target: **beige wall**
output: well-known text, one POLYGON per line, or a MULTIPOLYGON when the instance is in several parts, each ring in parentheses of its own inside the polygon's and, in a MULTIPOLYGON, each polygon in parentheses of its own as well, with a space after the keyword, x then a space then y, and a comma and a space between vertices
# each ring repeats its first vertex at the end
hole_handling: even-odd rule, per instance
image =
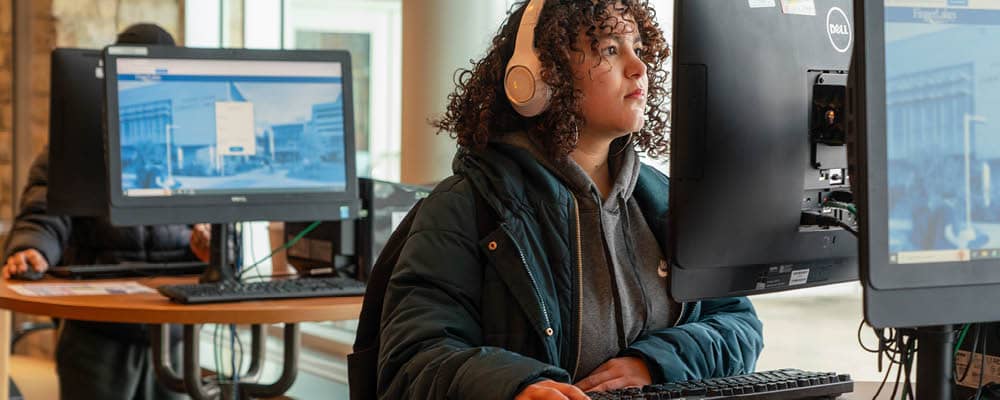
POLYGON ((455 89, 454 78, 456 70, 471 68, 470 59, 478 59, 484 56, 492 38, 506 14, 503 2, 486 1, 426 0, 418 2, 403 0, 403 32, 402 129, 401 182, 420 184, 435 182, 451 174, 451 162, 457 148, 456 141, 444 133, 435 136, 435 129, 429 125, 428 120, 443 115, 448 95, 455 89))

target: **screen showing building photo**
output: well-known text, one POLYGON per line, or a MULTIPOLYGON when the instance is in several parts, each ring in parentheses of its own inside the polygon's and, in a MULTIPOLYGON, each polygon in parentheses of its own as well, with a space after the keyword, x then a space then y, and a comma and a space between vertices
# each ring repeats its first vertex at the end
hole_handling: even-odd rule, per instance
POLYGON ((342 99, 341 64, 332 62, 118 58, 117 63, 119 130, 121 157, 121 186, 125 196, 140 197, 185 195, 242 194, 343 191, 346 187, 344 124, 344 105, 342 99))
POLYGON ((1000 43, 1000 1, 981 0, 886 1, 885 23, 886 45, 887 161, 890 263, 901 264, 955 262, 1000 258, 1000 52, 994 50, 995 43, 1000 43))

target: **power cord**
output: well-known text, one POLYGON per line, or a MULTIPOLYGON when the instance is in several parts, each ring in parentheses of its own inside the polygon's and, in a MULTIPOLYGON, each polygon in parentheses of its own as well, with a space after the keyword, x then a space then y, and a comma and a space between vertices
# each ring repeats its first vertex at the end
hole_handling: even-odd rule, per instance
POLYGON ((819 212, 813 211, 802 211, 800 219, 800 224, 805 226, 814 225, 824 227, 836 226, 842 228, 857 237, 858 233, 857 228, 845 222, 839 218, 819 212))
POLYGON ((315 221, 289 241, 279 247, 274 249, 264 258, 247 267, 238 275, 238 279, 242 279, 244 275, 251 271, 253 271, 263 262, 272 258, 277 253, 288 249, 300 240, 307 234, 319 226, 322 221, 315 221))
POLYGON ((862 349, 870 353, 878 354, 878 368, 879 372, 883 371, 884 362, 887 358, 889 364, 885 371, 883 379, 872 400, 876 400, 883 391, 894 366, 896 366, 896 378, 891 397, 895 398, 902 379, 903 387, 901 397, 913 399, 915 395, 912 385, 912 368, 917 348, 915 333, 904 330, 900 330, 889 328, 871 328, 879 342, 877 348, 870 348, 863 343, 862 332, 866 322, 862 320, 857 330, 857 339, 862 349), (903 375, 905 370, 905 378, 903 375))

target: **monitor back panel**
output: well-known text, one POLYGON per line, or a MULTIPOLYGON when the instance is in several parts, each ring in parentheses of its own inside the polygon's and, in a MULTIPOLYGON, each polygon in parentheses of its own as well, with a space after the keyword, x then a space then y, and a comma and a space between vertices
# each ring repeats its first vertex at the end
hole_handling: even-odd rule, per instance
POLYGON ((100 66, 101 55, 99 50, 60 48, 52 52, 49 152, 48 212, 56 214, 78 216, 97 216, 106 214, 108 189, 104 149, 104 137, 102 123, 103 85, 100 66))
POLYGON ((781 1, 772 6, 754 7, 755 2, 720 0, 683 0, 675 2, 675 33, 671 139, 670 250, 674 296, 681 300, 767 292, 857 279, 857 239, 842 229, 801 229, 801 211, 817 203, 826 192, 850 185, 846 177, 842 182, 824 181, 824 174, 847 167, 844 147, 823 147, 821 151, 832 152, 817 169, 809 134, 814 87, 823 73, 844 79, 850 61, 852 4, 846 0, 815 0, 815 8, 783 9, 781 1))

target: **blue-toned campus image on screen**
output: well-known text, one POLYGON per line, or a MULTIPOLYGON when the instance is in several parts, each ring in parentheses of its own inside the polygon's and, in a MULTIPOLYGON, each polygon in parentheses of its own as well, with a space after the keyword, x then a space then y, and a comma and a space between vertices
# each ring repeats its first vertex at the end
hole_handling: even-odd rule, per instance
POLYGON ((1000 52, 993 50, 1000 39, 1000 1, 940 0, 939 8, 901 7, 914 2, 886 1, 886 45, 887 159, 890 262, 902 264, 964 261, 1000 258, 1000 52))
POLYGON ((117 63, 119 131, 122 173, 121 187, 126 196, 137 197, 184 195, 343 191, 346 187, 344 124, 340 63, 231 60, 191 60, 120 58, 117 63))

